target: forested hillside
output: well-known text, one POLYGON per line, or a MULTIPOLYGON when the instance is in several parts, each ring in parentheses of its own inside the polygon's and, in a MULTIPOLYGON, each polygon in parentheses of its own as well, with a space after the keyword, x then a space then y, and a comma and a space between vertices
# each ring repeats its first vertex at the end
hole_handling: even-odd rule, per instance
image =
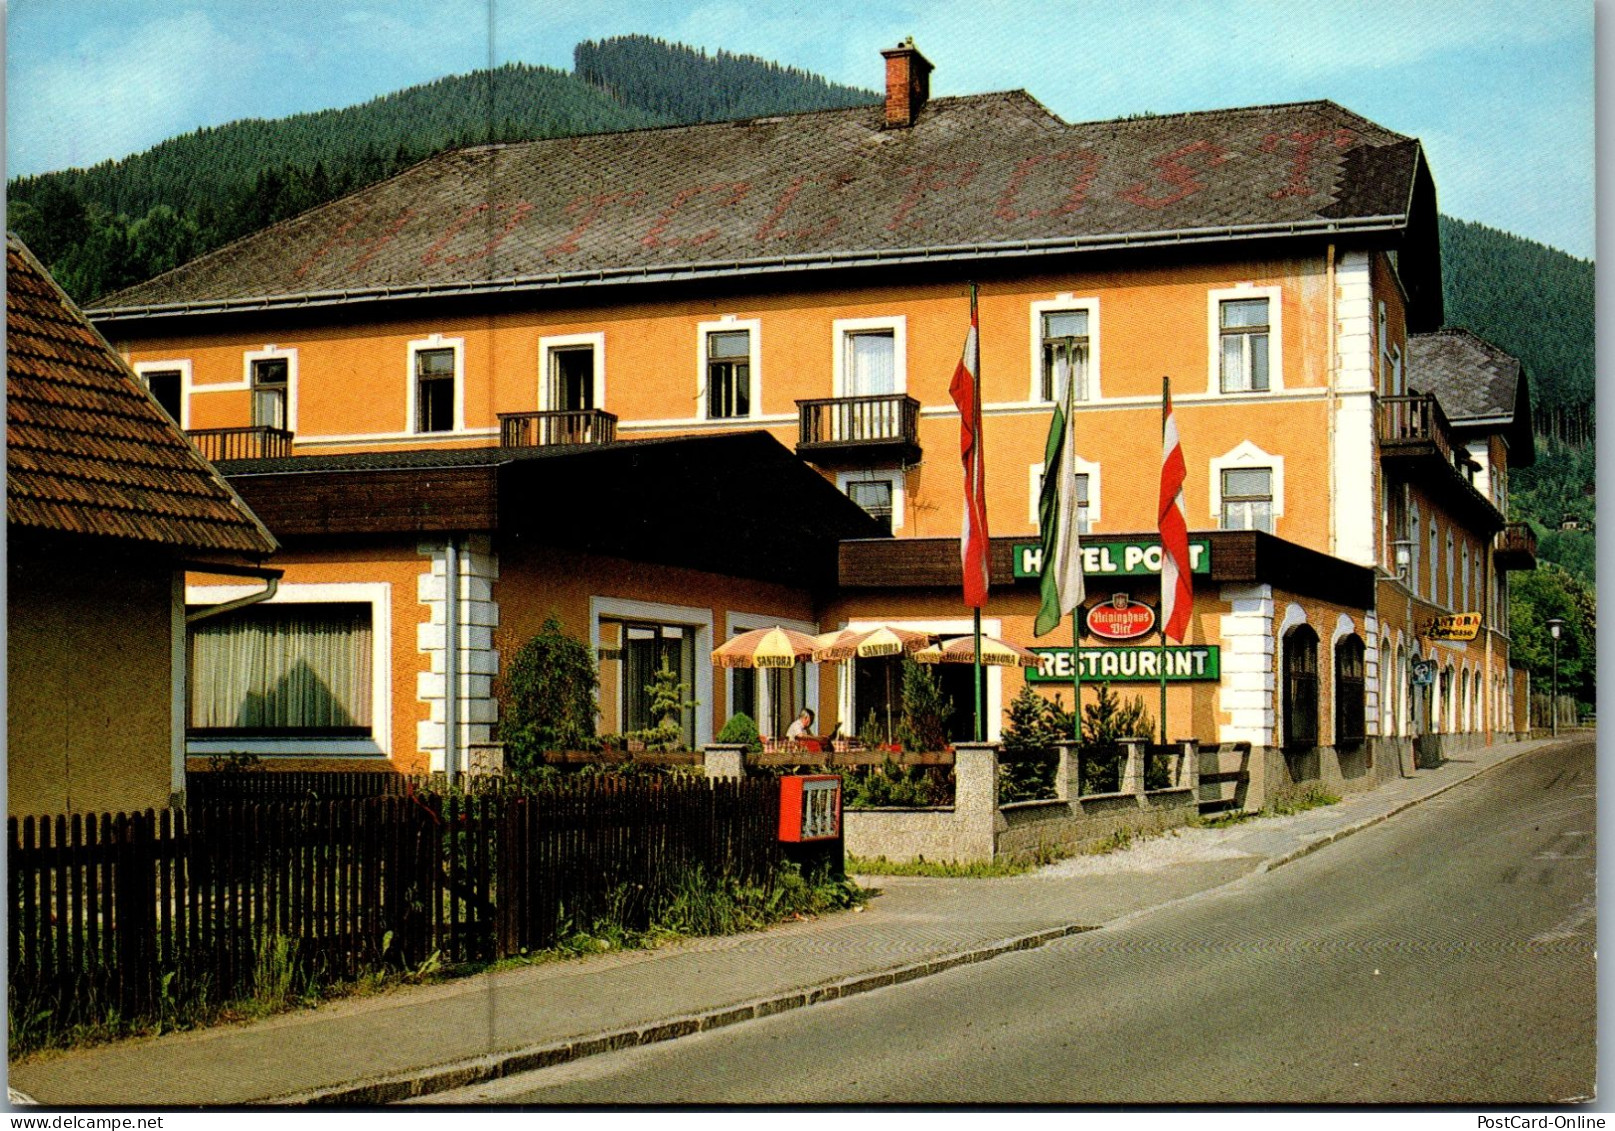
POLYGON ((685 123, 739 119, 780 113, 828 109, 873 103, 880 98, 875 92, 830 83, 819 76, 757 58, 720 51, 713 55, 648 37, 631 35, 600 41, 585 41, 574 48, 574 74, 580 79, 607 92, 630 106, 685 123))
POLYGON ((398 172, 435 152, 468 144, 541 138, 845 106, 876 101, 876 94, 828 83, 820 77, 755 58, 720 52, 714 56, 637 35, 577 45, 577 73, 519 64, 438 80, 351 107, 273 120, 245 120, 186 134, 119 161, 13 180, 8 186, 8 222, 81 304, 159 273, 218 246, 398 172))

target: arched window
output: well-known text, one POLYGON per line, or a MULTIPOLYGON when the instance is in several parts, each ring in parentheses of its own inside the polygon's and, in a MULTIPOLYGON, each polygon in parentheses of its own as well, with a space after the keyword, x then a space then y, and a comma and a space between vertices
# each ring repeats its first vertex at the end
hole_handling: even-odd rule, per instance
POLYGON ((1473 730, 1471 710, 1471 695, 1470 672, 1466 667, 1461 674, 1460 731, 1467 733, 1473 730))
POLYGON ((1394 694, 1396 681, 1394 666, 1394 654, 1388 637, 1381 636, 1378 654, 1378 691, 1381 715, 1380 737, 1389 737, 1395 734, 1394 694))
POLYGON ((1338 642, 1335 649, 1335 746, 1340 747, 1353 747, 1361 744, 1366 736, 1365 699, 1365 648, 1361 639, 1354 635, 1347 635, 1338 642))
POLYGON ((1318 732, 1318 635, 1308 625, 1295 626, 1283 639, 1283 743, 1284 747, 1309 748, 1316 745, 1318 732))

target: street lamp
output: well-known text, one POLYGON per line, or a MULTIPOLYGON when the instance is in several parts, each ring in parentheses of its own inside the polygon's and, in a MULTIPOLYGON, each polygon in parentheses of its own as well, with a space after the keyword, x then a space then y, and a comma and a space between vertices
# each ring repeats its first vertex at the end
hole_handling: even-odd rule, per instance
POLYGON ((1546 622, 1552 639, 1552 696, 1550 702, 1550 718, 1551 736, 1556 738, 1558 730, 1558 703, 1559 643, 1564 623, 1562 618, 1551 618, 1546 622))
POLYGON ((1396 568, 1396 577, 1400 580, 1407 580, 1411 559, 1411 553, 1414 543, 1410 540, 1397 540, 1392 543, 1396 568))

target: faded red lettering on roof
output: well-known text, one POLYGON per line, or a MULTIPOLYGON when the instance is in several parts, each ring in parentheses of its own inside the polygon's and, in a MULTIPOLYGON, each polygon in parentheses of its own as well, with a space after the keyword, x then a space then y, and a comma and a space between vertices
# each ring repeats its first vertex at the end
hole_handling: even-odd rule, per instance
POLYGON ((717 236, 719 231, 715 226, 699 234, 688 236, 663 236, 687 201, 708 193, 729 193, 721 203, 720 207, 729 207, 741 200, 750 190, 750 182, 736 182, 721 182, 682 189, 658 218, 641 241, 643 246, 651 248, 704 244, 717 236))
POLYGON ((440 251, 477 216, 492 207, 491 203, 484 201, 465 207, 444 233, 427 251, 421 258, 422 265, 430 265, 438 261, 440 251))
POLYGON ((607 207, 619 203, 632 208, 644 196, 643 192, 635 191, 627 193, 586 194, 575 198, 567 204, 564 210, 567 214, 579 216, 578 222, 559 242, 546 249, 545 255, 551 259, 575 253, 578 249, 578 241, 596 222, 607 207))
POLYGON ((1261 153, 1273 153, 1284 143, 1292 144, 1295 149, 1287 183, 1284 187, 1269 193, 1270 199, 1279 199, 1290 196, 1308 196, 1316 192, 1310 180, 1318 143, 1328 140, 1339 150, 1347 147, 1357 138, 1355 131, 1342 127, 1332 130, 1323 130, 1311 133, 1296 131, 1286 134, 1273 133, 1265 136, 1260 146, 1261 153))
POLYGON ((1006 221, 1066 214, 1077 211, 1085 203, 1088 191, 1104 159, 1103 155, 1091 149, 1082 149, 1047 155, 1031 155, 1018 163, 994 211, 997 217, 1006 221), (1051 161, 1064 163, 1077 162, 1077 172, 1070 181, 1061 185, 1065 192, 1065 198, 1057 207, 1033 209, 1023 213, 1017 212, 1015 206, 1027 181, 1037 169, 1051 161))
POLYGON ((910 214, 924 196, 932 192, 963 189, 971 183, 980 169, 980 161, 934 163, 904 168, 898 171, 898 176, 911 178, 909 188, 893 216, 886 226, 887 230, 894 231, 904 227, 915 228, 924 227, 920 221, 908 219, 910 214))
POLYGON ((496 213, 508 211, 510 215, 501 230, 489 238, 487 242, 479 249, 466 255, 449 255, 443 259, 446 264, 475 261, 491 255, 498 247, 536 207, 527 201, 518 201, 513 204, 505 203, 494 205, 492 210, 496 213))
POLYGON ((295 270, 294 277, 303 278, 317 262, 341 244, 348 242, 346 238, 349 232, 368 216, 374 205, 368 205, 342 224, 312 253, 295 270))
POLYGON ((385 230, 362 244, 367 250, 348 268, 349 272, 356 272, 363 268, 381 249, 391 242, 416 214, 416 209, 407 206, 397 219, 385 230))
POLYGON ((773 210, 756 231, 754 238, 758 240, 814 237, 827 235, 840 225, 840 216, 832 216, 818 227, 780 228, 780 222, 809 184, 817 183, 827 186, 826 191, 833 192, 842 188, 853 180, 853 174, 843 172, 832 174, 818 173, 798 175, 780 195, 773 210))
POLYGON ((1159 171, 1159 179, 1177 190, 1158 197, 1148 195, 1149 181, 1140 182, 1120 192, 1119 197, 1144 207, 1158 209, 1175 203, 1203 190, 1207 186, 1194 178, 1194 169, 1183 163, 1182 159, 1196 153, 1207 154, 1203 164, 1207 168, 1213 168, 1228 160, 1228 152, 1214 143, 1203 139, 1185 145, 1154 159, 1153 163, 1159 171))

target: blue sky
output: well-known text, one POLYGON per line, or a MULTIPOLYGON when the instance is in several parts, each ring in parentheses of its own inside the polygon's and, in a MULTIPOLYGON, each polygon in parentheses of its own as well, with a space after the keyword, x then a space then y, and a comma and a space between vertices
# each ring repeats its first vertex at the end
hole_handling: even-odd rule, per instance
POLYGON ((513 60, 570 69, 572 45, 582 39, 638 32, 705 48, 754 54, 868 88, 881 83, 880 49, 910 34, 936 66, 932 91, 944 95, 1023 87, 1068 121, 1327 98, 1426 144, 1444 213, 1511 231, 1587 258, 1594 254, 1593 5, 1585 0, 838 0, 713 0, 680 4, 619 0, 12 0, 7 6, 6 175, 29 174, 120 157, 200 126, 347 105, 441 76, 513 60))

